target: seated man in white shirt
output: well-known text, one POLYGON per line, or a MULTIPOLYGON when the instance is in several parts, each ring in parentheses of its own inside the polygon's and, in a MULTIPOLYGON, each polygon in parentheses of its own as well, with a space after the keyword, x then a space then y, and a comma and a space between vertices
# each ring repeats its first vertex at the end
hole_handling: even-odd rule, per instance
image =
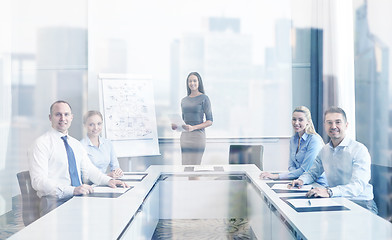
POLYGON ((298 179, 291 182, 288 187, 291 188, 295 186, 301 187, 304 184, 309 184, 317 180, 320 175, 325 171, 329 186, 328 188, 315 188, 309 191, 306 195, 308 197, 343 197, 347 198, 361 206, 377 214, 378 210, 373 198, 373 186, 369 183, 371 175, 371 158, 367 148, 361 143, 346 137, 346 132, 348 125, 346 114, 343 109, 336 107, 331 107, 324 113, 324 127, 331 141, 322 148, 315 160, 314 164, 308 171, 303 173, 298 179))
POLYGON ((91 162, 84 148, 79 141, 68 135, 68 130, 71 125, 73 118, 70 105, 64 101, 56 101, 51 105, 49 118, 52 124, 52 128, 36 140, 29 151, 29 169, 33 188, 37 191, 37 195, 41 198, 40 207, 41 216, 47 213, 71 198, 76 195, 81 195, 93 193, 93 188, 89 185, 83 184, 81 176, 85 179, 87 178, 96 184, 103 185, 107 185, 113 188, 117 186, 128 187, 127 184, 119 180, 112 179, 106 175, 101 173, 91 162))

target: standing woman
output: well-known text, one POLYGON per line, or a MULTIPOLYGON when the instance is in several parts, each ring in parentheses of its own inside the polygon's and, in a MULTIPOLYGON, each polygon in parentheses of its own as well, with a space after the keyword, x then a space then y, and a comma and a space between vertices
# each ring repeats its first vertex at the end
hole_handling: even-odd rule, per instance
MULTIPOLYGON (((181 100, 182 117, 186 125, 182 126, 185 130, 181 135, 180 141, 182 156, 182 165, 200 165, 205 148, 206 143, 205 128, 211 126, 213 122, 213 119, 210 100, 207 95, 205 95, 202 79, 198 72, 190 72, 186 80, 187 92, 187 96, 181 100)), ((172 125, 173 130, 177 128, 177 125, 172 125)))
MULTIPOLYGON (((295 133, 290 140, 290 155, 288 172, 278 173, 280 174, 275 173, 263 172, 260 176, 260 178, 277 179, 296 179, 304 172, 310 169, 313 164, 316 157, 323 146, 325 145, 322 139, 316 132, 311 118, 311 114, 308 108, 303 106, 299 106, 293 111, 292 118, 292 126, 295 133)), ((327 181, 324 172, 317 181, 320 185, 327 186, 327 181)))
POLYGON ((87 136, 80 141, 87 151, 89 157, 92 162, 101 172, 106 173, 108 166, 110 166, 110 171, 107 175, 113 178, 118 178, 122 176, 123 172, 119 166, 119 163, 114 151, 111 141, 100 136, 101 132, 102 132, 103 120, 102 114, 98 111, 88 111, 83 118, 83 123, 87 131, 87 136))

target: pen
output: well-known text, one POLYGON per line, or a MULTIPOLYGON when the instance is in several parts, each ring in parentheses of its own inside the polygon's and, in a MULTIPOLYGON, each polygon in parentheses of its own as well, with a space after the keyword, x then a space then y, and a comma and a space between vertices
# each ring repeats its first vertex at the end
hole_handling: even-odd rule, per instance
POLYGON ((308 202, 309 206, 311 206, 311 201, 309 199, 308 202))

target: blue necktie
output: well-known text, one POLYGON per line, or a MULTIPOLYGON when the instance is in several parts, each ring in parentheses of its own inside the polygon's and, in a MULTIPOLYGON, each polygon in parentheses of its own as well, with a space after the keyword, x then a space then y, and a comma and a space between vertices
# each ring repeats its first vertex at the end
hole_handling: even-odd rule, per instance
POLYGON ((69 171, 70 176, 71 180, 71 185, 77 187, 81 185, 78 175, 74 153, 72 149, 69 145, 67 140, 67 136, 62 136, 64 137, 61 137, 64 142, 64 143, 66 150, 68 159, 69 171))

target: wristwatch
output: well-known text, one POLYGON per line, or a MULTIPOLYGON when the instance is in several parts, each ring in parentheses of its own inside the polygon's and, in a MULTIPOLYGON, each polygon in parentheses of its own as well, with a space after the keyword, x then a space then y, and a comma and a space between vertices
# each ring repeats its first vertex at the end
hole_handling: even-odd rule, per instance
POLYGON ((333 194, 332 190, 328 187, 326 188, 330 198, 331 196, 332 198, 333 194))

